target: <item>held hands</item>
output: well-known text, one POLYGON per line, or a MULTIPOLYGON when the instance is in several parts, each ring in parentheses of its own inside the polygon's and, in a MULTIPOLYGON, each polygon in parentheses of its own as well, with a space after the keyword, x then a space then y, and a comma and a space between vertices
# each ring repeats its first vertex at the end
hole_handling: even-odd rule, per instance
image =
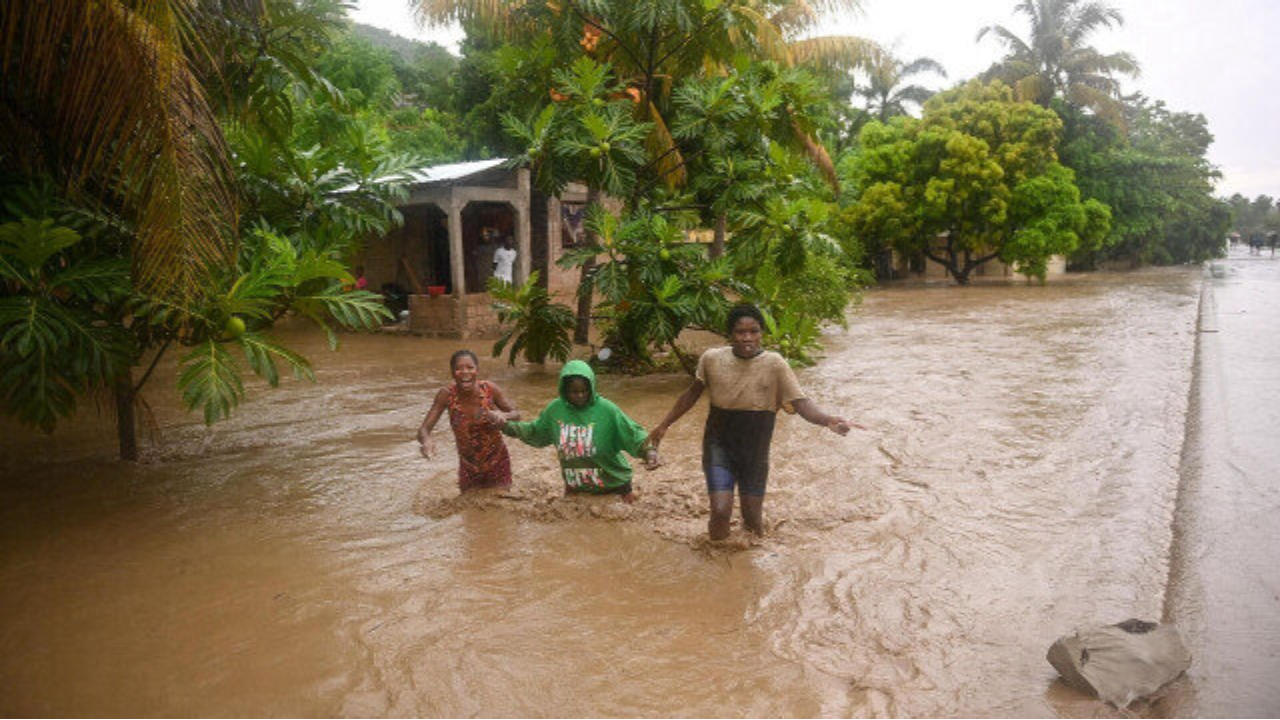
POLYGON ((484 416, 486 423, 500 429, 507 423, 507 418, 504 412, 495 410, 491 410, 486 412, 484 416))
POLYGON ((663 464, 659 455, 658 450, 659 445, 667 429, 665 426, 659 425, 649 432, 646 442, 644 466, 645 470, 655 470, 663 464))
POLYGON ((662 463, 656 447, 651 445, 646 449, 644 463, 643 467, 648 471, 656 469, 662 465, 662 463))

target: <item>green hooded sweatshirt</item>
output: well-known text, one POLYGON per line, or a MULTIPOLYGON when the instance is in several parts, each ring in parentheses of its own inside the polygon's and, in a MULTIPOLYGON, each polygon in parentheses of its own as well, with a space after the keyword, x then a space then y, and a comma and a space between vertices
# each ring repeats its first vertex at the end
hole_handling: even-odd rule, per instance
POLYGON ((631 482, 632 468, 622 452, 641 458, 648 432, 612 402, 596 393, 594 372, 588 364, 575 359, 564 366, 559 379, 559 396, 548 405, 535 420, 527 422, 509 422, 504 425, 502 432, 534 447, 556 446, 564 482, 572 492, 607 493, 631 482), (590 399, 584 408, 576 408, 569 403, 566 392, 567 379, 576 376, 586 378, 591 390, 590 399))

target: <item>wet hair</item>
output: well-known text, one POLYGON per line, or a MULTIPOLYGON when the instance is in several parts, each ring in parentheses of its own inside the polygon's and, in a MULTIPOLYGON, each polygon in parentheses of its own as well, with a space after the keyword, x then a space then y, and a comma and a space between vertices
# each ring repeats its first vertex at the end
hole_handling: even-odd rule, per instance
POLYGON ((738 321, 744 318, 752 318, 758 322, 762 330, 766 327, 765 321, 762 313, 756 305, 746 304, 736 306, 729 311, 726 323, 726 330, 731 336, 738 321))
POLYGON ((457 361, 464 356, 469 356, 472 360, 474 364, 478 367, 479 363, 478 358, 474 352, 468 349, 462 349, 453 353, 450 359, 450 370, 455 370, 457 361))

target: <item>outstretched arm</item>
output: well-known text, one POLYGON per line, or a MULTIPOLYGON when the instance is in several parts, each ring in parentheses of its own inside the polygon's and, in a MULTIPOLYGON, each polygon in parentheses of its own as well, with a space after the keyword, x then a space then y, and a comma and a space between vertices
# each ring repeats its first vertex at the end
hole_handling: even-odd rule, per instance
POLYGON ((864 426, 846 419, 828 414, 807 398, 801 398, 793 401, 793 406, 798 414, 807 421, 813 424, 823 426, 841 435, 846 435, 851 428, 866 430, 864 426))
POLYGON ((648 440, 650 447, 656 450, 669 427, 677 421, 693 407, 701 396, 705 386, 702 381, 695 379, 688 389, 678 397, 675 403, 664 419, 650 432, 648 440))
POLYGON ((424 458, 431 459, 435 452, 435 444, 430 434, 447 406, 448 388, 441 388, 438 392, 430 409, 419 429, 417 435, 420 446, 420 451, 424 458))

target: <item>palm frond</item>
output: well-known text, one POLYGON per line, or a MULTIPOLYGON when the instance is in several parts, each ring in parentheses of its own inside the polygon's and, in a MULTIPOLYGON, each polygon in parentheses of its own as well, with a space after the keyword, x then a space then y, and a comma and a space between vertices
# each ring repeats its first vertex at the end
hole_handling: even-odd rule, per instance
POLYGON ((89 3, 31 2, 5 3, 0 12, 0 65, 13 82, 6 84, 4 103, 10 111, 0 114, 5 151, 18 165, 33 170, 42 169, 64 178, 72 195, 86 188, 116 197, 136 220, 135 277, 141 286, 158 293, 196 294, 212 268, 229 264, 233 255, 237 204, 220 128, 187 61, 181 30, 188 4, 177 0, 149 0, 133 3, 89 3))
POLYGON ((511 38, 526 27, 520 22, 517 12, 522 4, 505 0, 410 0, 410 4, 419 23, 431 27, 440 27, 454 24, 475 25, 493 33, 498 37, 511 38))
POLYGON ((796 65, 807 65, 845 71, 867 67, 884 52, 877 44, 869 40, 852 36, 822 36, 791 42, 788 47, 791 60, 796 65))
POLYGON ((939 62, 931 58, 925 57, 919 57, 903 65, 898 72, 899 77, 903 79, 926 73, 933 73, 945 79, 948 77, 946 70, 939 62))
POLYGON ((742 5, 735 5, 733 11, 741 20, 741 26, 735 24, 729 31, 730 41, 734 46, 754 48, 765 58, 786 65, 792 64, 787 38, 782 29, 770 22, 770 18, 763 14, 758 9, 742 5))
POLYGON ((682 187, 688 179, 684 165, 684 159, 658 108, 651 101, 648 105, 648 120, 651 125, 645 144, 651 157, 660 158, 656 167, 657 174, 668 187, 682 187))
POLYGON ((824 146, 809 134, 803 131, 797 122, 792 120, 792 128, 805 147, 806 152, 812 163, 816 166, 823 177, 836 193, 840 193, 840 185, 835 166, 824 146))
POLYGON ((769 17, 769 22, 780 29, 784 35, 795 36, 815 26, 820 18, 820 14, 814 6, 804 0, 795 0, 790 2, 769 17))

